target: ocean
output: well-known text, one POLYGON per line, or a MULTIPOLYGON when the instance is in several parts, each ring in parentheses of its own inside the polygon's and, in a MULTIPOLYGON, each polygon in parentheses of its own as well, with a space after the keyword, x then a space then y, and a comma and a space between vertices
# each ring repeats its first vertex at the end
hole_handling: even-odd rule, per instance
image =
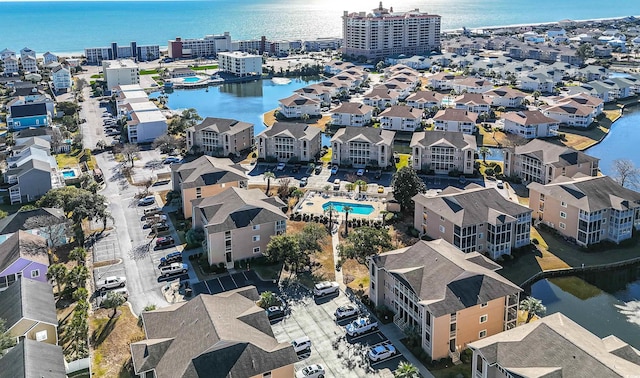
MULTIPOLYGON (((220 34, 228 30, 234 40, 258 38, 263 35, 270 39, 291 39, 342 36, 341 19, 343 12, 367 11, 378 6, 378 0, 218 0, 192 1, 39 1, 9 2, 0 0, 0 49, 7 47, 17 52, 26 46, 40 53, 47 51, 60 52, 78 52, 87 47, 105 47, 114 42, 125 45, 132 41, 144 44, 167 45, 167 41, 178 36, 185 38, 199 38, 207 34, 220 34)), ((428 1, 402 0, 397 2, 384 1, 383 5, 401 11, 418 8, 422 11, 442 15, 442 30, 461 28, 553 22, 565 19, 576 20, 621 17, 640 14, 640 0, 536 0, 434 0, 428 1)))

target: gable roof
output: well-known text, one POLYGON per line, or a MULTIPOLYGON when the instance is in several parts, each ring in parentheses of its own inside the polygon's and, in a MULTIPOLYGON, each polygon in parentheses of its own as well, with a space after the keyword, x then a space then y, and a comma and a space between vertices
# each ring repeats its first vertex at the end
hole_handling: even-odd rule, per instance
POLYGON ((640 370, 640 351, 620 341, 617 346, 626 350, 625 354, 619 355, 618 350, 612 350, 609 344, 609 338, 601 339, 559 312, 534 322, 470 343, 469 347, 477 351, 491 365, 496 364, 509 372, 520 376, 541 377, 551 372, 557 372, 553 376, 568 378, 580 378, 589 376, 600 377, 629 377, 637 374, 640 370))
POLYGON ((465 149, 470 148, 475 151, 477 148, 477 144, 475 136, 465 134, 461 132, 443 131, 424 131, 422 132, 414 132, 411 140, 410 147, 420 146, 424 148, 431 146, 439 146, 446 145, 460 149, 465 149))
POLYGON ((194 207, 203 215, 207 222, 205 226, 209 233, 222 232, 224 231, 283 220, 287 218, 281 209, 287 205, 273 197, 267 197, 260 189, 253 189, 247 190, 234 187, 231 187, 218 194, 211 197, 203 198, 192 202, 194 207), (276 200, 276 205, 271 201, 276 200))
POLYGON ((209 131, 213 131, 219 133, 229 133, 234 134, 253 127, 254 125, 250 123, 240 121, 233 119, 220 118, 214 117, 206 117, 201 123, 189 128, 193 131, 198 132, 205 130, 209 131))
POLYGON ((35 321, 49 324, 57 326, 58 322, 56 315, 55 302, 51 285, 46 282, 42 282, 26 278, 19 278, 16 282, 8 286, 8 288, 0 293, 0 318, 5 319, 8 330, 22 319, 25 318, 35 321))
POLYGON ((293 95, 283 99, 280 99, 279 102, 284 106, 290 107, 291 106, 315 105, 319 105, 320 103, 319 101, 303 96, 298 93, 294 93, 293 95))
POLYGON ((555 124, 559 121, 546 116, 541 112, 537 110, 532 111, 526 110, 522 110, 515 112, 507 112, 502 114, 503 119, 511 121, 519 125, 534 125, 551 123, 555 124))
POLYGON ((599 162, 599 159, 568 147, 555 144, 539 139, 534 139, 524 145, 515 147, 515 154, 528 156, 540 161, 544 165, 551 165, 557 168, 571 166, 583 163, 599 162))
POLYGON ((338 141, 336 142, 345 143, 355 139, 366 141, 373 144, 382 144, 391 145, 395 136, 395 132, 388 130, 384 130, 380 128, 366 127, 354 127, 348 126, 344 128, 340 128, 331 138, 331 142, 338 141))
POLYGON ((229 158, 217 158, 206 155, 204 155, 191 162, 180 164, 175 164, 171 166, 172 172, 176 172, 180 180, 180 184, 183 189, 246 180, 246 170, 238 164, 233 163, 229 158))
POLYGON ((38 209, 19 211, 0 220, 0 235, 18 232, 20 230, 27 230, 27 226, 26 223, 30 218, 43 216, 49 218, 56 219, 60 224, 67 220, 62 210, 55 208, 38 208, 38 209))
POLYGON ((31 234, 22 230, 18 230, 0 245, 0 273, 12 265, 17 259, 22 258, 48 265, 48 261, 46 245, 47 245, 46 240, 40 236, 31 234))
POLYGON ((463 227, 484 223, 499 224, 513 222, 516 215, 533 212, 528 208, 505 198, 494 188, 486 188, 475 185, 469 185, 464 191, 453 187, 448 188, 440 194, 435 196, 427 196, 423 194, 418 194, 412 198, 417 203, 439 214, 456 225, 463 227))
POLYGON ((151 312, 143 312, 142 317, 145 327, 147 339, 131 344, 131 352, 135 371, 138 373, 154 369, 158 378, 171 377, 201 377, 214 378, 249 377, 295 363, 298 359, 291 345, 287 343, 280 343, 276 340, 265 312, 254 303, 260 298, 255 287, 251 286, 213 295, 200 295, 189 301, 151 312))
POLYGON ((477 122, 478 114, 473 112, 470 112, 464 109, 447 108, 443 110, 439 110, 433 118, 434 120, 439 121, 439 120, 453 122, 469 122, 474 124, 477 122))
POLYGON ((436 317, 456 312, 495 299, 522 291, 519 287, 494 271, 501 267, 476 252, 466 254, 442 239, 432 241, 420 241, 410 247, 384 253, 374 257, 377 266, 381 267, 400 280, 414 292, 422 304, 436 317), (477 259, 486 260, 482 265, 476 263, 477 259))
POLYGON ((454 100, 456 104, 470 104, 487 105, 491 103, 485 99, 484 98, 482 93, 473 93, 467 92, 455 98, 454 100))
POLYGON ((307 124, 286 122, 276 122, 275 124, 261 132, 258 136, 264 136, 270 138, 278 136, 284 136, 296 139, 297 140, 312 140, 322 133, 319 128, 307 124))
POLYGON ((330 113, 343 113, 350 114, 363 115, 368 113, 373 112, 373 107, 361 103, 349 102, 342 102, 340 106, 330 111, 330 113))
POLYGON ((0 359, 0 377, 5 378, 67 378, 66 371, 65 362, 62 350, 60 346, 50 344, 29 339, 25 339, 21 341, 0 359))
POLYGON ((599 176, 595 177, 587 176, 569 178, 560 176, 548 184, 544 185, 537 183, 531 183, 526 187, 549 196, 559 201, 565 202, 580 209, 590 212, 612 208, 618 210, 626 210, 640 207, 640 193, 621 186, 614 180, 607 176, 599 176))
POLYGON ((419 109, 413 108, 408 106, 400 105, 396 105, 389 107, 382 111, 378 116, 379 118, 386 117, 392 117, 408 119, 421 119, 423 112, 419 109))
POLYGON ((31 102, 24 104, 18 104, 9 106, 12 118, 28 117, 35 116, 42 116, 48 114, 47 108, 45 102, 31 102))
POLYGON ((406 100, 408 102, 431 102, 440 103, 445 96, 446 95, 433 91, 417 91, 408 96, 406 100))

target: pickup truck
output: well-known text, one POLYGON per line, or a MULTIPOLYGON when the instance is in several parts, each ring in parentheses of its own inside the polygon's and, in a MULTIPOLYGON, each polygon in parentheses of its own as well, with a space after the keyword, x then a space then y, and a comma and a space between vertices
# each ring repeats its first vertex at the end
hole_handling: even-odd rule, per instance
POLYGON ((361 317, 352 322, 346 326, 346 331, 349 336, 355 336, 363 334, 377 329, 378 327, 378 323, 370 318, 366 317, 367 318, 361 317))
POLYGON ((124 277, 110 276, 96 282, 97 289, 103 291, 108 289, 112 289, 120 287, 124 287, 126 282, 126 278, 124 277))

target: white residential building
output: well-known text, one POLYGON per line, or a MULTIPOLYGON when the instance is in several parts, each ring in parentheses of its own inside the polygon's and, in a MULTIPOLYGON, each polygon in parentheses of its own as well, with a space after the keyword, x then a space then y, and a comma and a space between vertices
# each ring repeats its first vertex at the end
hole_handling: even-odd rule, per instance
POLYGON ((399 105, 395 105, 387 108, 379 114, 380 127, 387 130, 402 131, 408 131, 412 132, 421 125, 422 115, 422 110, 407 106, 399 105))
POLYGON ((27 47, 25 47, 21 50, 20 51, 20 59, 23 60, 28 56, 30 56, 35 59, 36 59, 36 52, 33 50, 27 47))
POLYGON ((168 41, 168 57, 176 59, 182 58, 211 57, 216 56, 219 52, 230 51, 232 47, 231 37, 228 31, 221 35, 207 35, 203 38, 185 39, 178 37, 173 40, 168 41))
POLYGON ((541 112, 537 110, 532 111, 526 110, 501 114, 505 132, 516 134, 527 139, 549 137, 557 135, 559 125, 558 121, 545 115, 541 112))
POLYGON ((71 89, 72 86, 71 73, 69 68, 61 64, 59 64, 51 69, 51 79, 53 83, 53 88, 57 91, 71 89))
POLYGON ((343 102, 339 107, 331 111, 331 121, 332 125, 347 126, 367 126, 372 120, 373 107, 365 104, 349 102, 343 102))
POLYGON ((438 131, 425 131, 413 133, 410 145, 412 152, 412 167, 418 171, 429 172, 433 171, 434 174, 447 174, 452 171, 456 170, 463 174, 473 174, 474 168, 474 155, 477 148, 477 144, 474 136, 458 132, 438 131))
POLYGON ((553 119, 562 124, 565 124, 569 126, 587 128, 593 121, 592 109, 585 105, 566 103, 561 104, 555 105, 543 108, 543 114, 548 117, 553 119))
POLYGON ((55 63, 58 62, 58 56, 50 52, 46 52, 43 56, 44 61, 44 65, 47 65, 51 63, 55 63))
POLYGON ((3 59, 3 67, 4 71, 3 71, 5 75, 14 74, 15 74, 19 72, 19 62, 18 58, 14 55, 10 55, 3 59))
POLYGON ((16 53, 13 51, 6 48, 1 51, 0 52, 0 59, 4 60, 5 59, 11 56, 16 57, 16 53))
POLYGON ((37 73, 40 71, 39 70, 36 58, 31 56, 32 55, 27 55, 23 58, 21 58, 22 67, 25 72, 33 73, 37 73))
POLYGON ((240 77, 256 75, 260 75, 262 72, 262 57, 258 55, 254 55, 243 52, 233 51, 235 52, 220 52, 218 55, 219 67, 221 71, 227 72, 240 77))
POLYGON ((331 139, 332 151, 332 164, 357 167, 365 167, 367 166, 384 168, 392 164, 393 158, 393 153, 392 149, 395 132, 379 128, 363 127, 346 127, 338 130, 331 139))
POLYGON ((116 86, 125 85, 140 84, 139 66, 130 59, 123 59, 121 60, 106 60, 102 62, 103 71, 108 90, 113 90, 116 86))
POLYGON ((439 110, 433 118, 435 127, 435 130, 444 131, 462 132, 466 134, 473 134, 476 128, 478 114, 462 109, 456 109, 448 108, 443 110, 439 110))
POLYGON ((166 118, 153 102, 148 101, 144 102, 139 102, 129 103, 125 105, 126 110, 128 139, 130 143, 147 143, 152 142, 158 137, 167 133, 167 122, 166 118))
POLYGON ((307 124, 283 122, 277 122, 256 136, 258 156, 268 160, 274 159, 280 162, 307 162, 312 161, 320 155, 321 145, 321 129, 307 124))
POLYGON ((321 114, 320 101, 308 98, 296 93, 291 96, 284 99, 279 100, 281 114, 287 118, 300 118, 304 115, 313 116, 317 116, 321 114))

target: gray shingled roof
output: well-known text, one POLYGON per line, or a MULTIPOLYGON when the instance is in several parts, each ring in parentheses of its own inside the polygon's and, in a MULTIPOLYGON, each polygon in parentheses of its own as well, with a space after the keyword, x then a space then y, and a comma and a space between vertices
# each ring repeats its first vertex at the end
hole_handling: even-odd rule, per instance
POLYGON ((51 285, 48 283, 25 278, 21 278, 0 293, 0 318, 5 319, 7 328, 8 329, 24 318, 57 326, 58 322, 56 315, 55 302, 51 285))
POLYGON ((322 131, 318 128, 307 124, 286 122, 276 122, 275 124, 261 132, 258 136, 264 136, 270 138, 278 136, 284 136, 299 140, 311 140, 317 137, 322 131))
POLYGON ((227 158, 217 158, 206 155, 204 155, 191 162, 182 164, 175 164, 171 166, 172 171, 177 172, 181 186, 183 189, 246 180, 246 170, 240 164, 236 164, 227 158))
POLYGON ((538 110, 531 111, 527 110, 522 110, 515 112, 507 112, 502 114, 502 119, 509 120, 519 125, 534 125, 552 123, 558 123, 558 121, 546 116, 538 110))
POLYGON ((413 133, 410 145, 410 147, 420 146, 424 148, 435 145, 441 146, 442 145, 448 145, 460 149, 471 148, 475 151, 477 148, 476 138, 472 135, 468 135, 461 132, 437 131, 427 131, 423 132, 417 132, 413 133))
POLYGON ((520 214, 529 213, 532 211, 526 207, 504 198, 495 188, 473 187, 469 186, 464 190, 460 190, 450 187, 439 195, 430 197, 420 193, 412 198, 417 203, 428 208, 456 225, 463 227, 485 223, 498 224, 513 221, 513 218, 520 214))
POLYGON ((383 143, 388 145, 392 144, 393 140, 395 136, 395 132, 388 130, 384 130, 380 128, 364 127, 348 127, 342 128, 337 131, 331 139, 332 142, 336 141, 344 143, 354 140, 365 140, 373 144, 383 143))
POLYGON ((422 116, 422 110, 418 109, 407 106, 401 105, 396 105, 389 107, 382 111, 379 115, 380 118, 385 117, 393 117, 409 119, 420 119, 422 116))
POLYGON ((0 359, 0 378, 67 378, 62 348, 59 346, 28 339, 24 339, 0 359))
POLYGON ((401 249, 381 254, 376 257, 376 264, 403 281, 416 295, 434 316, 438 317, 448 314, 495 299, 514 294, 521 291, 519 287, 495 272, 496 268, 490 269, 485 266, 496 266, 483 256, 476 252, 466 254, 442 239, 432 241, 420 241, 411 247, 401 249), (482 265, 477 263, 478 259, 487 260, 482 265))
POLYGON ((590 212, 611 208, 619 210, 626 210, 640 207, 640 193, 621 186, 614 180, 607 176, 600 176, 596 177, 586 176, 569 178, 562 176, 556 179, 547 185, 543 185, 538 183, 531 183, 527 187, 545 195, 566 203, 577 208, 590 212))
POLYGON ((557 168, 576 165, 582 163, 598 162, 599 159, 565 146, 558 145, 539 139, 534 139, 522 146, 516 146, 515 150, 515 154, 520 155, 525 155, 537 159, 544 165, 551 165, 557 168))
POLYGON ((373 112, 373 107, 361 103, 347 102, 343 102, 340 106, 330 111, 330 113, 336 113, 340 114, 341 113, 352 114, 363 115, 370 112, 373 112))
POLYGON ((629 352, 634 355, 631 360, 611 353, 605 340, 599 338, 560 313, 556 313, 541 319, 469 344, 471 348, 477 350, 491 365, 496 364, 506 370, 519 376, 536 377, 549 376, 567 378, 600 377, 628 377, 636 375, 640 372, 640 366, 632 361, 640 356, 640 352, 630 347, 629 352))
POLYGON ((221 134, 226 133, 234 134, 253 127, 254 125, 250 123, 240 121, 233 119, 220 118, 212 117, 206 117, 201 123, 190 128, 192 131, 199 132, 203 130, 207 130, 216 132, 221 134))
POLYGON ((213 295, 200 295, 190 301, 151 312, 143 312, 142 317, 144 322, 147 339, 130 345, 135 371, 140 372, 154 369, 158 378, 173 377, 199 377, 216 378, 249 377, 295 363, 298 359, 291 345, 287 343, 280 343, 276 340, 264 310, 254 304, 259 298, 257 290, 252 286, 213 295))
POLYGON ((0 245, 0 273, 12 265, 15 261, 21 257, 33 261, 48 265, 47 249, 46 248, 47 243, 44 238, 21 230, 18 230, 0 245))
POLYGON ((19 211, 0 220, 0 235, 18 232, 20 230, 27 230, 27 226, 26 224, 29 219, 35 217, 45 217, 49 218, 53 221, 55 219, 57 223, 62 223, 67 220, 62 210, 55 208, 39 208, 34 210, 19 211))
POLYGON ((234 229, 273 222, 287 218, 282 210, 286 205, 280 201, 281 205, 277 206, 271 202, 273 197, 267 197, 261 190, 255 189, 248 190, 232 187, 214 196, 201 199, 193 202, 194 206, 207 220, 206 228, 209 233, 221 232, 234 229))

